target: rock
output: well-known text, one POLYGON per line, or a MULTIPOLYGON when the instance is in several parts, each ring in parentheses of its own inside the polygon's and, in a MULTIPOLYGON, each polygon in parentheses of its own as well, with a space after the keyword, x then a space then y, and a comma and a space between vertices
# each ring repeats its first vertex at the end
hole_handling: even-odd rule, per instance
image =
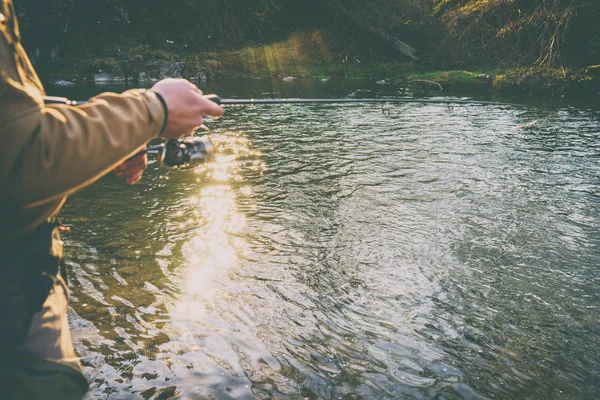
POLYGON ((132 57, 128 57, 130 56, 120 58, 119 61, 118 67, 113 70, 112 73, 114 75, 123 75, 127 81, 131 78, 134 82, 139 79, 139 75, 143 69, 143 57, 140 55, 136 55, 132 57))
POLYGON ((162 79, 169 78, 187 78, 185 71, 185 63, 181 62, 173 62, 161 60, 155 60, 145 64, 142 71, 139 71, 137 75, 138 79, 145 82, 155 82, 162 79))
POLYGON ((95 74, 94 77, 94 82, 99 83, 109 83, 111 80, 111 76, 109 73, 103 72, 98 73, 100 74, 95 74))
POLYGON ((130 81, 141 83, 152 83, 167 78, 184 78, 199 81, 206 81, 208 78, 206 68, 195 66, 186 68, 185 62, 177 62, 162 60, 145 61, 139 54, 135 56, 119 59, 118 65, 112 67, 110 73, 100 70, 98 74, 93 75, 94 82, 99 84, 110 83, 118 83, 130 81))
POLYGON ((161 67, 159 74, 159 79, 172 78, 183 78, 183 71, 185 66, 185 62, 172 62, 166 63, 161 67))
POLYGON ((197 81, 206 82, 208 79, 208 75, 204 70, 200 70, 194 74, 190 74, 188 79, 195 81, 197 81))
POLYGON ((384 80, 380 80, 375 82, 378 84, 386 84, 388 83, 384 80))
POLYGON ((103 72, 98 74, 94 75, 94 82, 97 84, 118 83, 124 82, 126 78, 120 75, 114 75, 107 73, 103 72))
POLYGON ((319 81, 323 82, 327 82, 329 79, 327 78, 323 78, 319 81))
POLYGON ((64 80, 59 79, 51 83, 55 84, 53 85, 64 86, 69 86, 74 84, 73 82, 65 80, 64 80))

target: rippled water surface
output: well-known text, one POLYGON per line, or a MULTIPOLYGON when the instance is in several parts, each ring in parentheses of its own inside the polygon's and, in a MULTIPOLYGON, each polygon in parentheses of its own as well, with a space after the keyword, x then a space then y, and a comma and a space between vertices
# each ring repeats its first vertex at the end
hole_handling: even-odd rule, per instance
MULTIPOLYGON (((223 119, 208 123, 218 153, 212 162, 193 170, 165 170, 152 163, 139 185, 129 186, 110 175, 71 198, 61 216, 74 230, 65 237, 73 298, 70 321, 75 343, 92 386, 87 399, 589 399, 600 397, 600 269, 600 112, 586 107, 544 107, 514 108, 506 106, 411 104, 381 105, 340 104, 230 108, 223 119)), ((230 97, 314 96, 302 86, 281 89, 258 83, 251 89, 213 88, 230 97)), ((317 90, 316 95, 344 96, 353 91, 335 88, 317 90)), ((362 96, 394 95, 389 92, 353 92, 362 96)))

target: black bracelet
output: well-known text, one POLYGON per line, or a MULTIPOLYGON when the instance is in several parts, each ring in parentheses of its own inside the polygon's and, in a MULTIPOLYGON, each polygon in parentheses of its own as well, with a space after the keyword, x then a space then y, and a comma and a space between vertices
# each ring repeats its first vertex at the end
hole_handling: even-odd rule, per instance
POLYGON ((162 96, 158 93, 154 91, 153 91, 157 97, 160 101, 163 107, 165 116, 163 125, 159 134, 159 137, 163 133, 167 125, 168 121, 168 108, 166 102, 162 96))

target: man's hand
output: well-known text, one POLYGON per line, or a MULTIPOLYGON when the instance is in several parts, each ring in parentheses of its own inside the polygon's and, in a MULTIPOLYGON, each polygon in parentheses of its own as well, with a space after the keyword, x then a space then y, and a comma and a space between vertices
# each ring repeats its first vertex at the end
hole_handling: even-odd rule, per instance
MULTIPOLYGON (((223 115, 223 109, 213 102, 204 97, 202 92, 195 84, 183 79, 164 79, 154 85, 152 89, 162 97, 167 105, 168 115, 167 124, 161 136, 168 139, 175 139, 190 133, 197 127, 203 124, 203 115, 219 116, 223 115)), ((134 184, 140 180, 147 165, 147 155, 143 154, 127 160, 117 167, 114 171, 117 176, 125 176, 128 184, 134 184)), ((138 151, 145 149, 145 144, 138 151)))
POLYGON ((167 124, 161 136, 168 139, 175 139, 187 134, 191 133, 193 129, 203 124, 203 115, 220 116, 223 114, 223 109, 213 102, 204 97, 202 92, 195 84, 183 79, 165 79, 153 85, 152 90, 159 94, 164 100, 167 106, 168 112, 168 119, 167 124))
MULTIPOLYGON (((114 169, 114 173, 118 176, 125 176, 128 184, 134 184, 138 182, 141 178, 144 170, 147 166, 148 161, 146 152, 145 153, 127 160, 114 169)), ((136 153, 146 149, 146 144, 136 151, 136 153)))

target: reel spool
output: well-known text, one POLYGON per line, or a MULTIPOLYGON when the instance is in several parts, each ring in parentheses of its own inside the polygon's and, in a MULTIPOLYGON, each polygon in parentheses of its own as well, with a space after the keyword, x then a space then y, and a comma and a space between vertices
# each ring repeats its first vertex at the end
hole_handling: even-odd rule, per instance
POLYGON ((210 139, 205 136, 200 137, 188 137, 181 139, 173 139, 166 142, 158 152, 158 161, 161 165, 165 165, 171 167, 192 167, 203 163, 209 160, 214 153, 215 149, 210 139))

